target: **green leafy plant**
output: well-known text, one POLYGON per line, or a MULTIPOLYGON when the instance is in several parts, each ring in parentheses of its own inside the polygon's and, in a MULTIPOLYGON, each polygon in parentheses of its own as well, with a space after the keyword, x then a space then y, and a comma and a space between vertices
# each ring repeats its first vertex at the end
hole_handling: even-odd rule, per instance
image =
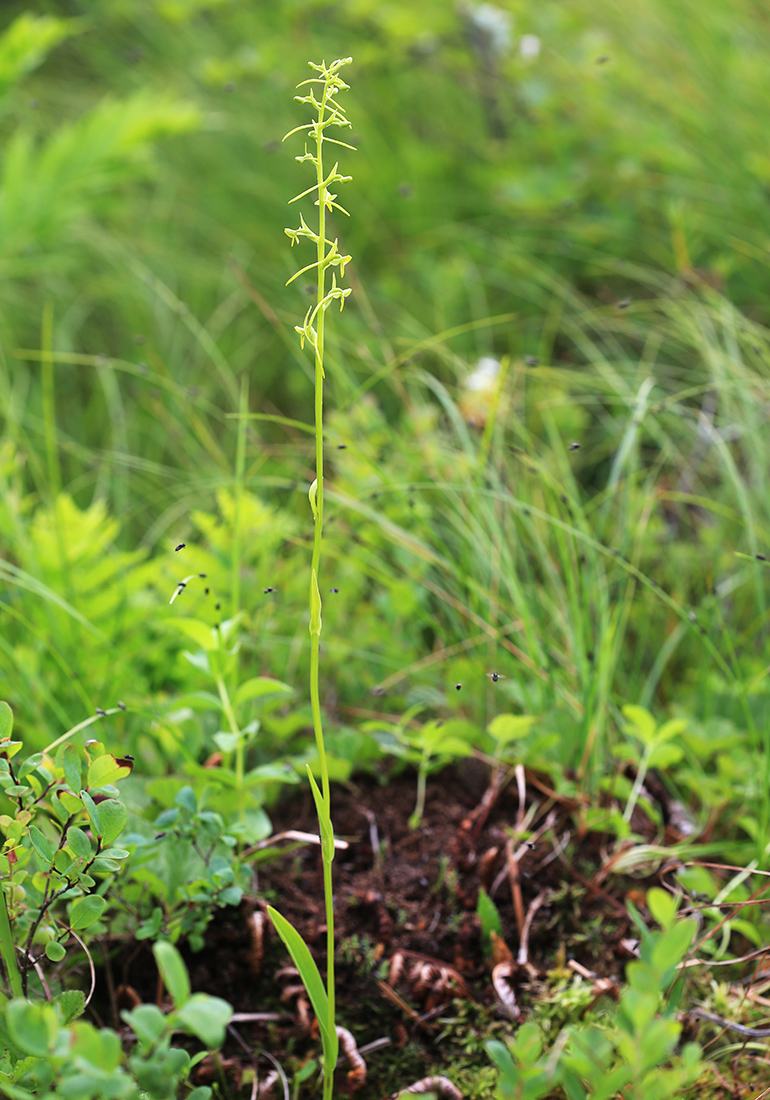
POLYGON ((522 1026, 508 1045, 494 1039, 486 1042, 486 1050, 501 1072, 496 1094, 499 1100, 541 1100, 560 1088, 569 1100, 609 1100, 622 1095, 627 1100, 667 1100, 678 1095, 701 1074, 701 1048, 694 1042, 677 1049, 683 1025, 675 1017, 682 995, 682 978, 677 978, 678 966, 689 950, 697 928, 696 920, 677 918, 678 898, 659 888, 652 888, 647 895, 648 910, 661 926, 659 931, 649 931, 636 913, 641 936, 639 959, 627 964, 627 984, 616 1010, 603 1024, 574 1025, 565 1029, 548 1052, 544 1053, 542 1033, 533 1021, 522 1026))
MULTIPOLYGON (((651 767, 666 768, 680 761, 684 755, 683 748, 671 742, 687 728, 687 722, 680 719, 672 719, 658 726, 650 713, 642 707, 629 705, 623 708, 623 714, 629 723, 625 730, 643 745, 642 751, 635 761, 636 767, 636 775, 622 816, 626 822, 630 821, 644 784, 645 776, 651 767)), ((619 753, 627 753, 629 745, 619 747, 619 753)))
MULTIPOLYGON (((119 1033, 77 1019, 83 1008, 83 994, 68 991, 52 1003, 32 1004, 22 998, 9 1001, 0 1009, 0 1040, 5 1055, 0 1070, 0 1090, 13 1100, 44 1096, 54 1100, 101 1100, 104 1096, 122 1100, 176 1100, 191 1071, 204 1054, 190 1055, 187 1050, 171 1045, 175 1032, 195 1038, 209 1050, 220 1048, 232 1010, 224 1000, 201 993, 191 994, 188 975, 180 955, 170 943, 161 940, 152 948, 160 974, 174 1005, 166 1014, 154 1004, 142 1004, 122 1015, 137 1040, 129 1055, 125 1054, 119 1033)), ((208 1100, 212 1090, 204 1085, 186 1093, 187 1100, 208 1100)))
POLYGON ((340 254, 337 239, 327 239, 326 218, 334 209, 347 213, 337 202, 331 186, 349 179, 339 173, 337 162, 327 174, 324 167, 323 145, 328 142, 348 148, 353 147, 325 133, 331 126, 349 127, 350 123, 336 98, 340 91, 348 88, 338 73, 352 58, 336 60, 331 65, 308 63, 319 76, 310 78, 298 86, 311 85, 309 93, 295 98, 311 107, 318 115, 312 122, 296 128, 288 134, 306 131, 312 147, 296 160, 313 163, 316 170, 316 183, 291 201, 315 194, 318 211, 318 232, 310 228, 300 213, 300 228, 285 230, 294 246, 302 237, 316 243, 317 260, 296 272, 289 282, 314 269, 317 276, 316 302, 307 311, 303 324, 296 327, 302 347, 307 340, 313 350, 315 362, 315 445, 316 475, 308 494, 314 521, 314 533, 309 596, 311 648, 310 691, 313 724, 321 778, 320 790, 309 766, 308 775, 318 815, 324 876, 324 890, 327 930, 327 978, 325 988, 315 963, 302 939, 288 921, 272 908, 270 913, 276 928, 287 947, 304 982, 321 1030, 324 1056, 324 1099, 331 1098, 338 1047, 335 1018, 334 959, 334 918, 332 872, 334 853, 330 788, 321 714, 319 684, 320 639, 322 626, 322 606, 319 583, 324 508, 323 399, 325 314, 332 302, 339 301, 341 310, 350 291, 337 286, 335 267, 342 276, 351 257, 340 254), (331 270, 331 286, 327 289, 326 278, 331 270))
POLYGON ((432 719, 421 724, 414 720, 417 713, 423 709, 419 704, 406 710, 397 723, 387 723, 378 720, 362 724, 362 729, 374 735, 381 749, 415 766, 417 770, 417 792, 415 808, 409 819, 409 826, 413 829, 418 827, 424 813, 427 779, 430 774, 440 771, 454 761, 462 759, 468 755, 472 742, 469 737, 474 731, 468 722, 461 719, 451 719, 447 721, 432 719))
POLYGON ((98 922, 107 908, 106 887, 129 852, 114 846, 127 821, 127 809, 117 797, 116 783, 132 772, 132 758, 118 758, 106 752, 100 742, 93 740, 86 744, 86 766, 67 739, 72 730, 42 752, 20 760, 21 742, 12 740, 13 714, 7 702, 0 705, 0 789, 9 809, 0 818, 4 841, 0 855, 0 949, 12 994, 17 997, 27 993, 30 974, 43 956, 56 965, 64 959, 68 942, 98 922))

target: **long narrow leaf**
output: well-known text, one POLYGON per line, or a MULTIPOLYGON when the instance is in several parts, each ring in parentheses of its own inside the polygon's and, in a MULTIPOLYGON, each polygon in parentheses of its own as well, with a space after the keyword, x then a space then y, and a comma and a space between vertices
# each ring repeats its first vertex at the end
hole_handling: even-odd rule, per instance
POLYGON ((338 1041, 336 1030, 329 1031, 329 1009, 327 993, 316 964, 302 938, 293 926, 272 907, 268 907, 268 912, 276 930, 286 946, 299 972, 312 1004, 321 1032, 326 1064, 335 1066, 338 1054, 338 1041))

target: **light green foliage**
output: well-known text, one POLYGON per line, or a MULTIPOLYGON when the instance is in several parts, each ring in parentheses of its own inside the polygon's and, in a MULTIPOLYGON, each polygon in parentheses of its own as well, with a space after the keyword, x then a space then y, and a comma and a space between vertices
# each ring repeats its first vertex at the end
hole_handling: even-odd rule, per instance
MULTIPOLYGON (((142 1005, 122 1015, 136 1037, 136 1045, 126 1057, 119 1034, 107 1028, 98 1029, 84 1021, 73 1022, 83 1010, 83 995, 76 1006, 71 1004, 74 993, 65 993, 52 1003, 34 1004, 19 999, 7 1002, 0 1013, 0 1038, 6 1055, 0 1077, 0 1089, 13 1100, 26 1100, 36 1095, 56 1100, 141 1100, 175 1100, 199 1057, 171 1044, 177 1031, 195 1038, 208 1049, 220 1048, 232 1010, 223 1000, 200 993, 191 994, 186 969, 176 949, 164 941, 155 944, 154 953, 163 980, 173 997, 174 1009, 166 1015, 154 1005, 142 1005)), ((212 1091, 206 1086, 184 1093, 193 1100, 209 1100, 212 1091)))
POLYGON ((700 1046, 691 1042, 679 1048, 681 1025, 674 1016, 681 992, 671 993, 678 965, 689 950, 697 926, 694 920, 676 919, 677 901, 657 888, 648 894, 648 908, 662 924, 662 931, 650 932, 642 927, 641 958, 627 965, 627 984, 617 1008, 602 1024, 572 1025, 563 1031, 549 1051, 544 1052, 542 1034, 534 1021, 523 1025, 509 1044, 491 1039, 485 1047, 501 1074, 495 1095, 501 1100, 534 1100, 562 1093, 570 1100, 612 1100, 620 1096, 633 1100, 654 1097, 658 1100, 677 1096, 702 1073, 700 1046))
POLYGON ((152 143, 162 137, 190 131, 200 124, 199 114, 192 106, 142 91, 125 100, 106 99, 80 119, 62 127, 46 141, 38 144, 28 130, 20 129, 9 140, 0 173, 1 214, 0 219, 0 259, 22 271, 25 255, 32 249, 60 250, 72 242, 101 195, 133 175, 146 172, 152 143))
POLYGON ((35 16, 28 12, 18 16, 0 37, 0 97, 4 96, 11 87, 40 65, 45 59, 48 53, 69 36, 79 30, 81 25, 75 20, 65 20, 47 16, 35 16))
POLYGON ((0 709, 3 736, 0 742, 0 785, 4 804, 0 824, 4 840, 0 854, 0 875, 3 893, 0 899, 0 947, 13 994, 19 997, 26 989, 37 950, 42 948, 53 963, 63 960, 72 930, 81 931, 98 923, 107 906, 106 899, 98 891, 119 870, 129 851, 114 844, 127 822, 126 809, 118 799, 115 784, 130 775, 132 762, 107 753, 102 744, 94 740, 87 742, 85 766, 71 744, 62 745, 54 757, 48 751, 21 758, 22 742, 12 740, 12 713, 5 702, 0 709), (92 794, 99 796, 98 808, 92 794))
MULTIPOLYGON (((161 803, 170 805, 152 822, 152 833, 136 832, 128 834, 125 841, 133 855, 118 891, 122 901, 139 915, 140 921, 135 933, 138 939, 156 938, 161 933, 173 942, 188 940, 195 951, 203 947, 205 930, 217 907, 238 905, 250 883, 249 868, 238 858, 237 847, 243 836, 236 813, 231 813, 229 828, 222 815, 200 805, 193 789, 174 780, 155 780, 147 790, 161 803)), ((266 815, 255 812, 247 818, 259 840, 270 833, 270 822, 266 815)))
POLYGON ((416 721, 416 716, 423 708, 417 705, 405 712, 397 723, 386 723, 378 720, 364 723, 361 729, 372 734, 383 751, 394 755, 416 766, 417 772, 417 799, 415 809, 409 820, 410 828, 417 828, 422 818, 425 801, 427 776, 433 772, 439 771, 452 762, 467 756, 472 746, 475 730, 468 722, 458 719, 448 721, 430 720, 421 724, 416 721))

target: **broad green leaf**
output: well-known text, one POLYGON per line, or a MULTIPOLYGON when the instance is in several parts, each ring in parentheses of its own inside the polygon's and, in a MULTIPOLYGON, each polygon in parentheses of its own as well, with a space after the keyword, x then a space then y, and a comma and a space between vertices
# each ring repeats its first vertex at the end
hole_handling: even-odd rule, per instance
POLYGON ((131 773, 131 767, 119 764, 114 755, 106 753, 93 760, 88 769, 87 778, 87 786, 91 789, 97 789, 114 784, 131 773))
POLYGON ((260 785, 273 782, 296 784, 300 782, 298 775, 288 763, 271 762, 259 765, 246 773, 245 779, 246 785, 260 785))
POLYGON ((635 705, 627 705, 622 708, 622 712, 633 728, 629 731, 635 735, 646 745, 652 744, 655 739, 656 725, 654 718, 645 708, 635 705))
POLYGON ((64 946, 56 940, 49 940, 45 946, 45 953, 48 959, 55 963, 60 961, 65 957, 66 953, 64 946))
POLYGON ((57 792, 57 798, 65 808, 69 816, 73 816, 81 812, 84 807, 82 800, 75 794, 61 790, 57 792))
POLYGON ((179 790, 174 799, 174 803, 185 809, 191 814, 195 814, 198 808, 196 795, 193 789, 189 785, 185 785, 179 790))
POLYGON ((222 999, 201 993, 195 993, 176 1014, 176 1021, 194 1035, 209 1049, 218 1049, 224 1040, 226 1026, 232 1016, 232 1007, 222 999))
POLYGON ((99 816, 101 828, 101 837, 106 846, 111 845, 124 829, 127 819, 127 811, 125 805, 116 799, 106 799, 99 804, 99 816))
POLYGON ((687 722, 680 719, 672 719, 662 724, 657 730, 655 737, 656 742, 665 742, 675 737, 684 732, 687 728, 687 722))
POLYGON ((93 830, 99 838, 102 836, 102 829, 99 811, 95 803, 89 793, 85 790, 80 790, 80 798, 84 805, 93 830))
POLYGON ((222 753, 228 753, 234 751, 238 745, 243 739, 239 734, 224 732, 219 732, 214 735, 213 740, 222 753))
POLYGON ((19 782, 23 781, 26 777, 34 772, 44 759, 44 753, 36 753, 29 757, 24 761, 16 774, 19 782))
POLYGON ((190 998, 190 985, 187 970, 180 954, 176 948, 168 941, 159 941, 153 945, 153 953, 163 981, 171 997, 176 1009, 180 1009, 190 998))
POLYGON ((55 850, 54 845, 42 832, 36 825, 31 825, 29 828, 30 839, 35 850, 49 867, 53 861, 55 850))
POLYGON ((512 1087, 519 1083, 519 1074, 512 1057, 507 1047, 501 1042, 497 1040, 488 1040, 484 1045, 488 1055, 504 1076, 505 1082, 512 1087))
POLYGON ((678 745, 665 743, 655 744, 650 752, 648 759, 648 767, 655 768, 665 769, 681 761, 684 755, 683 749, 678 745))
POLYGON ((252 699, 275 694, 288 694, 292 692, 292 687, 278 680, 267 677, 254 677, 239 685, 235 693, 233 700, 235 707, 252 699))
POLYGON ((178 617, 164 620, 163 624, 166 629, 174 630, 191 639, 205 651, 209 652, 219 648, 219 639, 215 630, 203 621, 195 619, 178 617))
POLYGON ((92 848, 91 843, 84 831, 78 827, 72 826, 67 830, 67 843, 70 848, 76 857, 86 860, 90 859, 92 855, 92 848))
POLYGON ((6 701, 0 701, 0 740, 4 740, 11 737, 13 726, 13 713, 11 708, 6 701))
POLYGON ((8 1030, 14 1043, 23 1051, 37 1057, 46 1058, 54 1047, 59 1029, 59 1025, 54 1009, 46 1004, 31 1004, 24 1000, 14 1000, 6 1006, 5 1014, 8 1030))
POLYGON ((324 859, 328 864, 333 861, 335 852, 333 830, 328 807, 318 786, 310 768, 308 764, 307 770, 319 822, 322 853, 324 859))
POLYGON ((63 1025, 68 1025, 81 1016, 85 1008, 85 994, 80 990, 67 990, 54 998, 54 1004, 58 1009, 60 1013, 63 1025))
POLYGON ((167 1028, 166 1018, 157 1006, 149 1004, 143 1004, 130 1011, 125 1010, 121 1013, 122 1017, 128 1024, 142 1043, 149 1046, 158 1042, 165 1035, 167 1028))
POLYGON ((64 748, 62 756, 62 766, 64 771, 65 779, 72 792, 76 793, 82 788, 82 767, 81 760, 77 752, 71 744, 67 744, 64 748))
POLYGON ((88 895, 74 901, 70 909, 70 925, 73 929, 78 930, 88 927, 100 919, 106 907, 106 900, 98 895, 88 895))
POLYGON ((536 718, 532 716, 521 716, 510 714, 500 714, 488 725, 488 732, 501 744, 506 744, 511 741, 523 738, 528 734, 536 718))
POLYGON ((664 932, 660 934, 660 938, 653 948, 651 959, 652 965, 659 970, 664 972, 679 963, 687 953, 697 929, 697 922, 693 920, 679 920, 664 932))
POLYGON ((338 1053, 338 1041, 336 1030, 330 1032, 329 1023, 329 1007, 327 993, 316 964, 302 938, 290 923, 274 909, 268 905, 268 912, 275 928, 287 948, 305 986, 316 1016, 321 1033, 325 1055, 329 1064, 336 1065, 338 1053))
POLYGON ((647 891, 646 900, 647 906, 652 916, 664 929, 669 927, 675 922, 678 909, 678 901, 673 895, 659 887, 654 887, 647 891))

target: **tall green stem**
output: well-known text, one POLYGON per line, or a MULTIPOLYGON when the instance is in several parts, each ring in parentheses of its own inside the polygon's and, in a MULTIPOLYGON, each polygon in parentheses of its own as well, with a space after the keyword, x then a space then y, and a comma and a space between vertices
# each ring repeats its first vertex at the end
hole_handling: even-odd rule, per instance
POLYGON ((310 105, 318 115, 314 121, 293 131, 306 131, 314 141, 315 150, 295 159, 314 162, 316 172, 316 184, 295 198, 315 193, 318 210, 318 233, 301 216, 299 229, 285 231, 295 245, 303 236, 316 242, 316 261, 296 273, 289 282, 316 267, 317 293, 315 304, 307 311, 303 326, 296 326, 303 345, 307 339, 315 350, 315 480, 308 493, 314 520, 314 532, 309 591, 311 649, 310 658, 310 693, 314 732, 321 776, 320 792, 311 771, 310 778, 319 819, 327 933, 327 975, 325 995, 318 989, 315 964, 297 935, 277 913, 273 917, 302 974, 317 1013, 324 1039, 324 1100, 331 1100, 338 1044, 335 1021, 334 926, 332 866, 334 856, 329 775, 324 741, 319 688, 320 642, 322 622, 319 580, 323 525, 324 488, 323 403, 325 311, 332 301, 339 301, 341 307, 351 290, 338 287, 334 272, 327 292, 326 269, 338 267, 341 277, 351 257, 340 255, 337 240, 328 241, 326 237, 326 213, 334 208, 346 213, 329 189, 330 184, 347 180, 337 170, 337 164, 325 175, 323 160, 324 139, 348 148, 347 144, 335 138, 324 138, 328 126, 350 126, 345 114, 335 99, 337 92, 348 86, 338 77, 338 70, 351 59, 344 59, 330 64, 310 65, 320 75, 302 83, 323 86, 319 100, 314 91, 296 98, 310 105))
MULTIPOLYGON (((316 502, 309 602, 312 611, 314 601, 317 597, 323 527, 324 478, 323 431, 324 330, 325 312, 323 305, 326 291, 326 268, 324 262, 326 250, 326 191, 323 168, 323 126, 328 89, 326 84, 322 97, 316 136, 316 162, 319 214, 319 228, 317 244, 317 298, 318 312, 315 351, 315 434, 316 502)), ((319 676, 320 654, 320 630, 311 633, 310 693, 315 737, 321 774, 322 792, 328 815, 331 816, 330 786, 325 750, 320 702, 319 676)), ((327 930, 327 970, 328 1022, 329 1030, 333 1032, 335 1025, 334 922, 332 868, 325 849, 322 847, 325 910, 327 930)), ((334 1067, 326 1065, 324 1075, 324 1100, 330 1100, 332 1095, 334 1067)))

